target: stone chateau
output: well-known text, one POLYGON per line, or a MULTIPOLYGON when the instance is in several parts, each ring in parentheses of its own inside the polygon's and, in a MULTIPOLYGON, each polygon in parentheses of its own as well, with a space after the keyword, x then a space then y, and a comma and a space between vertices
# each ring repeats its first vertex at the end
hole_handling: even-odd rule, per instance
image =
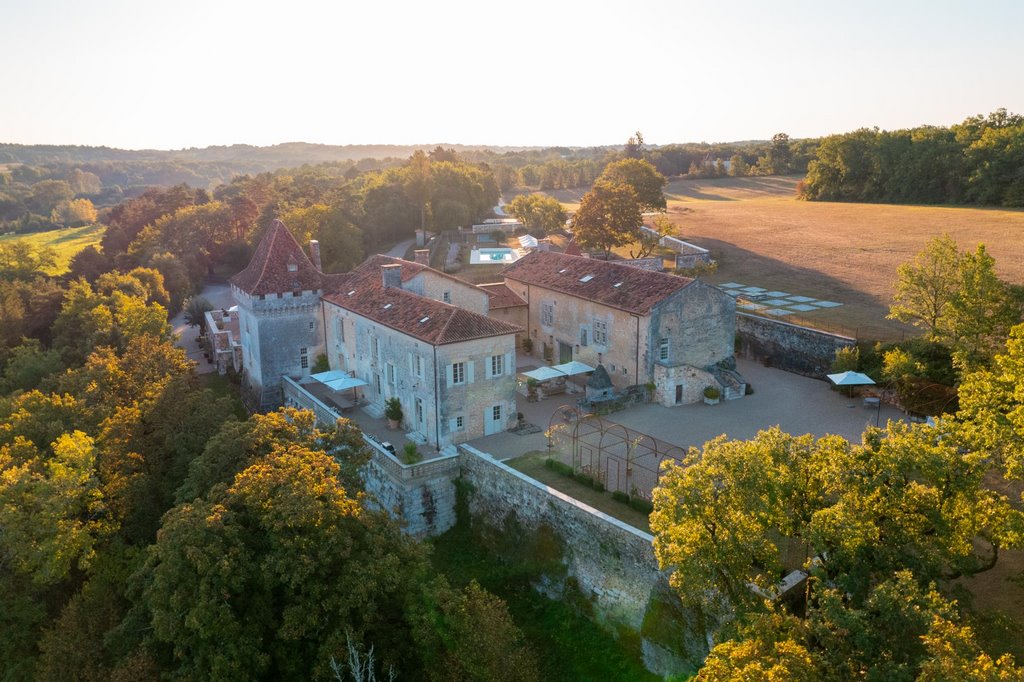
POLYGON ((736 308, 732 297, 700 281, 572 255, 535 251, 506 268, 503 283, 476 286, 422 264, 377 254, 348 273, 328 274, 321 272, 318 244, 311 241, 309 256, 280 221, 275 221, 261 240, 249 265, 230 281, 238 309, 238 337, 245 390, 252 404, 265 411, 283 404, 283 384, 308 378, 319 355, 326 356, 330 369, 344 372, 358 383, 359 405, 372 414, 382 414, 386 399, 397 398, 402 404, 406 428, 422 443, 441 448, 507 430, 516 423, 516 351, 528 337, 539 365, 544 357, 554 363, 576 360, 605 369, 616 389, 653 385, 655 401, 668 406, 699 401, 704 387, 717 386, 727 399, 743 395, 743 379, 732 370, 736 308))

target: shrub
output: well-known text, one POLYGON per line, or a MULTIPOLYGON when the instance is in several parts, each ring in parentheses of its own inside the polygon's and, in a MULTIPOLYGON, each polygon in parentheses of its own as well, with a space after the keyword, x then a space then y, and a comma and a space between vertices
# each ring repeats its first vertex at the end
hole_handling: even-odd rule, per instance
POLYGON ((528 337, 523 339, 522 344, 523 351, 527 354, 532 354, 533 348, 533 342, 531 338, 528 337))
POLYGON ((407 442, 404 447, 403 450, 405 457, 405 462, 408 464, 413 464, 419 462, 421 458, 417 445, 412 442, 407 442))
POLYGON ((639 497, 630 497, 629 502, 629 506, 642 513, 649 514, 653 512, 653 503, 649 500, 639 497))
POLYGON ((860 350, 856 345, 837 349, 832 363, 830 367, 830 373, 841 373, 847 371, 858 371, 860 364, 860 350))
POLYGON ((585 473, 581 472, 574 475, 575 480, 589 487, 593 487, 595 482, 592 476, 585 473))
POLYGON ((745 384, 745 395, 751 395, 754 393, 754 389, 750 383, 745 384))
POLYGON ((720 399, 721 395, 720 390, 712 386, 709 386, 704 389, 703 393, 704 397, 710 400, 716 400, 720 399))
POLYGON ((594 479, 592 486, 595 491, 600 492, 605 492, 605 486, 600 480, 594 479))
POLYGON ((563 476, 572 477, 574 474, 572 467, 554 459, 549 458, 545 462, 545 466, 550 469, 563 476))
POLYGON ((630 498, 628 494, 618 490, 614 490, 616 491, 612 491, 612 498, 617 501, 625 504, 629 504, 630 498))

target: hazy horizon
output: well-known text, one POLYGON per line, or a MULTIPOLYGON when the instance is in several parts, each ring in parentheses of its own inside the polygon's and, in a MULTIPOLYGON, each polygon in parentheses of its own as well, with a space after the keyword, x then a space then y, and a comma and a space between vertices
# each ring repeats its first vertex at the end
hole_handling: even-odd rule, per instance
POLYGON ((263 147, 291 142, 334 145, 612 146, 639 130, 651 144, 768 139, 779 131, 801 139, 875 126, 885 129, 951 124, 1001 108, 1024 112, 1024 42, 1016 35, 1024 20, 1024 2, 869 2, 831 7, 806 0, 769 5, 748 0, 729 4, 653 0, 595 8, 591 3, 526 1, 501 9, 453 0, 430 4, 355 5, 298 0, 290 4, 185 1, 169 5, 107 0, 86 4, 57 0, 5 3, 3 35, 9 60, 0 112, 0 139, 10 143, 102 146, 133 150, 174 150, 243 144, 263 147))

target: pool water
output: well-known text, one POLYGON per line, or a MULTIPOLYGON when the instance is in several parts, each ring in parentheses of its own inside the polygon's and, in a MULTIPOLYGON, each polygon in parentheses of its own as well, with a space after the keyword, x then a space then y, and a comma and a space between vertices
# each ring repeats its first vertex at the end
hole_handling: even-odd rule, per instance
POLYGON ((519 255, 513 248, 507 248, 496 247, 492 248, 482 248, 473 250, 471 254, 470 264, 491 264, 510 263, 514 262, 518 259, 519 255))

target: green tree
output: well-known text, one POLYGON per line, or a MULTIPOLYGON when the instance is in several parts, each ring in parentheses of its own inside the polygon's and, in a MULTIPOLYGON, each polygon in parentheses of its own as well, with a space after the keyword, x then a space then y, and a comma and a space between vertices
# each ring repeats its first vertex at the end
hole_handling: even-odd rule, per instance
POLYGON ((548 195, 539 194, 522 194, 518 195, 506 205, 506 210, 524 225, 528 232, 536 232, 540 234, 544 234, 561 229, 566 219, 566 214, 560 203, 555 198, 548 195))
POLYGON ((636 259, 649 257, 657 249, 663 237, 672 235, 676 232, 676 227, 667 216, 661 215, 655 217, 649 229, 653 231, 638 230, 636 234, 636 251, 630 249, 630 257, 636 259))
POLYGON ((943 323, 944 335, 962 363, 970 367, 989 362, 1008 337, 1010 328, 1021 321, 1021 302, 1009 285, 1000 279, 995 272, 995 261, 987 252, 983 244, 979 244, 974 253, 967 253, 962 256, 957 290, 945 312, 943 323))
POLYGON ((189 327, 198 327, 200 336, 204 336, 206 332, 206 321, 205 314, 213 309, 212 303, 202 296, 189 297, 185 302, 183 306, 184 320, 189 327))
POLYGON ((581 201, 579 209, 572 220, 573 230, 576 239, 582 246, 603 250, 609 258, 612 248, 625 245, 634 240, 642 219, 640 210, 634 190, 629 185, 615 185, 604 182, 597 182, 581 201))
POLYGON ((407 596, 426 565, 422 552, 382 517, 368 512, 337 483, 338 465, 326 455, 298 445, 281 446, 234 477, 230 486, 215 486, 206 498, 183 504, 168 513, 144 568, 136 575, 142 605, 150 615, 154 641, 173 647, 177 675, 225 680, 268 677, 298 679, 327 675, 330 657, 345 650, 347 636, 375 645, 398 671, 416 664, 409 657, 409 631, 402 616, 407 596))
POLYGON ((21 345, 12 349, 0 380, 0 394, 7 393, 16 390, 31 390, 37 388, 45 378, 60 371, 63 367, 59 355, 56 351, 43 349, 41 345, 37 339, 24 339, 21 345))
POLYGON ((888 318, 906 322, 924 330, 931 340, 943 339, 943 320, 958 291, 962 266, 962 259, 955 241, 947 234, 930 240, 921 252, 912 260, 897 267, 897 280, 888 318))
POLYGON ((35 247, 29 242, 22 240, 0 241, 0 279, 14 280, 12 279, 28 280, 44 274, 56 264, 56 251, 50 246, 35 247))
POLYGON ((598 179, 614 185, 627 185, 633 189, 641 211, 664 211, 667 205, 663 190, 667 182, 666 178, 648 161, 637 158, 626 158, 608 164, 598 179))

